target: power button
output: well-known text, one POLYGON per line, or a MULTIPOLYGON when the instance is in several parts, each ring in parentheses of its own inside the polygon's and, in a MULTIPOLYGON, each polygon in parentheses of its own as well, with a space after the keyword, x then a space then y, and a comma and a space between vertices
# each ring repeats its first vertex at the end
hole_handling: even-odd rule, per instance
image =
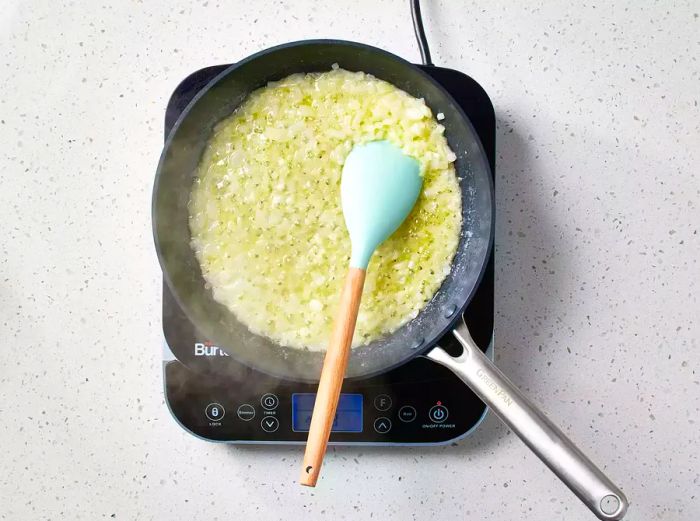
POLYGON ((429 417, 432 422, 437 423, 442 423, 447 419, 449 412, 447 408, 441 404, 439 404, 432 407, 429 411, 429 417))

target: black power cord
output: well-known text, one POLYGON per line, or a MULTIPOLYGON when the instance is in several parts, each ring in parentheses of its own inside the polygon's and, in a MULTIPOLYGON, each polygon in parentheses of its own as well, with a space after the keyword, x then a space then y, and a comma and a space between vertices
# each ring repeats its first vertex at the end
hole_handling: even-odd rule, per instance
POLYGON ((414 30, 419 48, 422 62, 425 65, 431 66, 433 65, 421 15, 420 0, 410 0, 412 18, 413 22, 414 30))

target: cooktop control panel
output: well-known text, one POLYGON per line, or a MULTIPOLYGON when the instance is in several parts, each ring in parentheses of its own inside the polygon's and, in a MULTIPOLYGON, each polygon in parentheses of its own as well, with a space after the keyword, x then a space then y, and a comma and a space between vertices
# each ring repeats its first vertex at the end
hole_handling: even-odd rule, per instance
MULTIPOLYGON (((330 442, 345 443, 444 443, 462 435, 478 422, 486 409, 449 370, 424 358, 418 358, 400 368, 379 377, 344 384, 330 442)), ((203 378, 175 360, 164 365, 169 389, 168 402, 172 412, 179 422, 194 434, 210 440, 248 442, 305 442, 315 399, 316 385, 280 382, 260 374, 237 381, 214 375, 203 378)))

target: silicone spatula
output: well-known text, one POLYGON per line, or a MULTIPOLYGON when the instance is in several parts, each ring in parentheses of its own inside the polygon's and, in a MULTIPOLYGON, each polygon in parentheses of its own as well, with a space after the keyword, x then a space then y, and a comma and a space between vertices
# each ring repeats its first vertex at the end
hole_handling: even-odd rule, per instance
POLYGON ((390 236, 402 224, 413 208, 422 188, 422 179, 418 162, 388 141, 375 141, 355 146, 346 159, 341 177, 341 201, 345 222, 350 236, 352 248, 348 272, 340 297, 340 303, 324 361, 312 416, 300 480, 301 485, 315 486, 317 481, 333 423, 350 352, 368 264, 376 248, 390 236))

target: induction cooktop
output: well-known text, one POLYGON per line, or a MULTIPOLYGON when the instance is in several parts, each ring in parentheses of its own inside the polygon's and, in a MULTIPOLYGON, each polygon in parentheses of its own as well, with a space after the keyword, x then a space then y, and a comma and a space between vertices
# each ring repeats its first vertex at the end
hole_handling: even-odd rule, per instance
MULTIPOLYGON (((163 367, 165 399, 171 413, 179 425, 197 437, 212 441, 232 443, 283 444, 305 443, 315 396, 316 384, 282 380, 257 371, 240 363, 199 333, 180 308, 164 282, 163 287, 163 367)), ((446 368, 424 357, 417 357, 402 366, 380 375, 362 379, 345 380, 330 440, 331 444, 408 445, 430 445, 450 443, 470 433, 482 420, 486 413, 486 407, 455 374, 446 368)), ((459 71, 433 66, 417 65, 442 85, 462 107, 474 126, 486 152, 493 173, 495 169, 495 113, 488 95, 476 81, 459 71)), ((482 350, 492 355, 494 290, 494 259, 492 250, 482 282, 463 314, 473 338, 482 350)), ((229 65, 217 65, 198 70, 183 80, 172 94, 166 109, 165 134, 166 138, 181 113, 198 92, 229 65)), ((449 333, 438 344, 452 354, 458 355, 462 350, 449 333)))

